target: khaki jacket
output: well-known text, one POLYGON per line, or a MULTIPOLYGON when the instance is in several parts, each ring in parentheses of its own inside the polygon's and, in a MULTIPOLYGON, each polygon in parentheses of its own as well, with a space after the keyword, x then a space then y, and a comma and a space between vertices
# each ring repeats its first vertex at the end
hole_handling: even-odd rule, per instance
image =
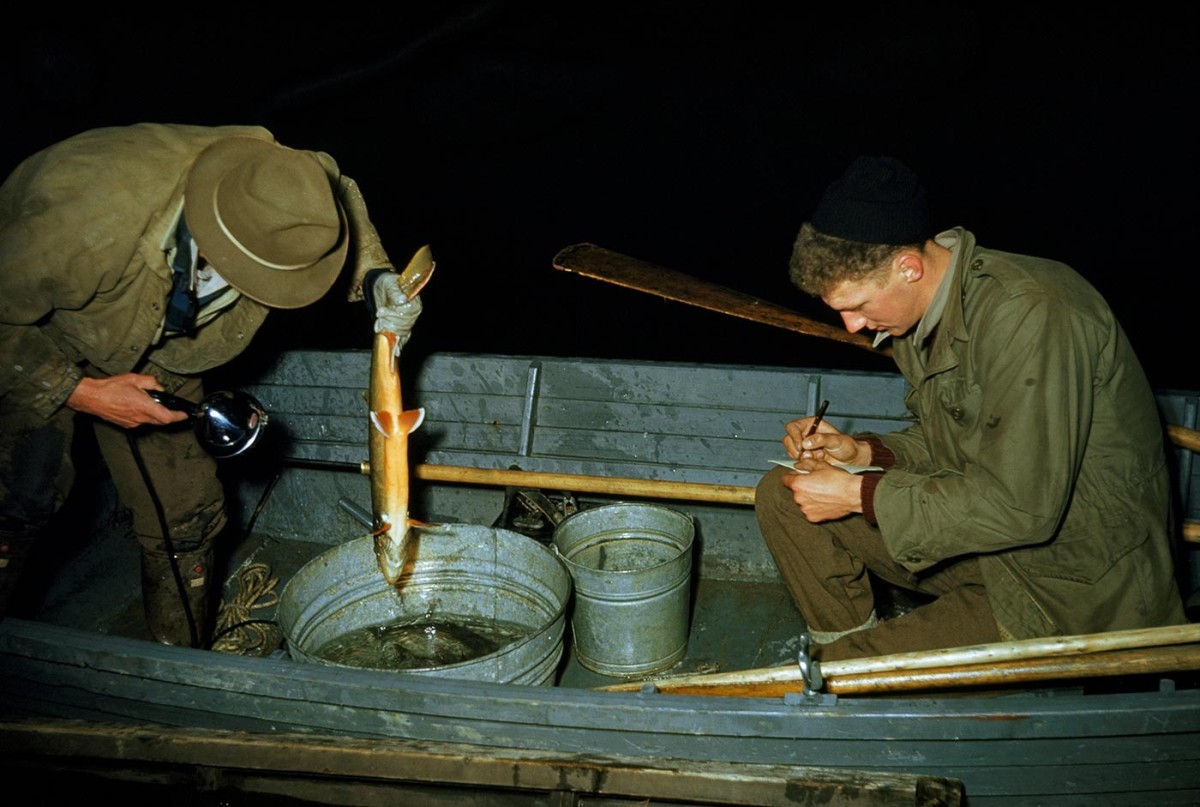
POLYGON ((1062 263, 979 248, 972 233, 959 229, 960 248, 951 297, 926 356, 908 336, 895 341, 893 354, 910 387, 905 403, 918 422, 913 427, 881 437, 898 462, 883 475, 875 492, 874 508, 885 543, 899 562, 915 572, 960 556, 977 555, 999 624, 1016 638, 1098 632, 1185 622, 1173 565, 1170 490, 1161 419, 1152 390, 1126 336, 1100 294, 1081 276, 1062 263))
MULTIPOLYGON (((185 177, 196 156, 214 140, 235 135, 275 139, 265 128, 242 126, 208 127, 156 124, 90 130, 45 149, 22 162, 0 188, 0 394, 8 405, 20 406, 48 417, 64 403, 82 377, 84 362, 105 376, 148 369, 147 360, 160 369, 159 376, 198 374, 225 363, 245 349, 270 309, 244 296, 198 330, 195 336, 155 340, 164 319, 172 272, 167 259, 181 211, 185 177)), ((361 299, 361 275, 373 268, 392 268, 354 181, 341 175, 336 162, 323 152, 320 157, 351 222, 353 275, 350 299, 361 299)))

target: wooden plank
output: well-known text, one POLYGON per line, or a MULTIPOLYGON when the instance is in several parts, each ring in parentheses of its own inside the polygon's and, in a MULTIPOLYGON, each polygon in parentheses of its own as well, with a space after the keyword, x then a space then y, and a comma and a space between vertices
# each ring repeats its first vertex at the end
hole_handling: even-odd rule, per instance
POLYGON ((685 435, 697 438, 714 437, 733 437, 749 441, 780 443, 784 425, 790 417, 781 417, 779 412, 750 408, 738 410, 721 405, 700 406, 670 403, 630 403, 622 401, 598 401, 579 399, 543 398, 538 409, 538 428, 556 427, 595 430, 601 429, 630 433, 643 433, 685 435))
POLYGON ((577 757, 550 752, 495 748, 482 755, 478 746, 399 740, 371 740, 304 734, 270 734, 34 719, 0 721, 0 746, 13 750, 5 762, 12 764, 15 756, 50 758, 63 765, 74 758, 189 766, 307 776, 319 771, 322 778, 363 779, 640 798, 670 799, 690 803, 791 807, 800 797, 812 804, 960 805, 965 792, 961 781, 932 776, 795 766, 673 760, 661 764, 641 758, 577 757))
POLYGON ((755 471, 761 476, 771 469, 770 459, 784 454, 782 445, 756 441, 742 441, 735 438, 712 438, 700 439, 683 435, 674 435, 583 430, 539 429, 535 438, 533 455, 541 457, 576 458, 604 462, 634 462, 671 468, 678 467, 712 468, 734 471, 755 471))
POLYGON ((712 406, 719 402, 724 407, 737 410, 770 408, 784 414, 804 411, 808 375, 802 371, 783 371, 729 366, 590 361, 548 361, 543 363, 541 395, 546 398, 674 404, 689 406, 712 406))

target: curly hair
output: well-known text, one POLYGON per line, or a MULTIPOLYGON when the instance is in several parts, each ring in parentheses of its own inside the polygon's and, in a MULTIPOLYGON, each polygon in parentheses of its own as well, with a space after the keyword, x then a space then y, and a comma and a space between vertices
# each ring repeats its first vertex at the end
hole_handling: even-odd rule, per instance
POLYGON ((883 275, 894 258, 900 251, 913 248, 920 249, 922 244, 898 245, 871 244, 848 240, 820 233, 807 220, 802 225, 794 243, 789 265, 789 275, 791 282, 804 292, 817 297, 823 297, 845 281, 857 282, 883 275))

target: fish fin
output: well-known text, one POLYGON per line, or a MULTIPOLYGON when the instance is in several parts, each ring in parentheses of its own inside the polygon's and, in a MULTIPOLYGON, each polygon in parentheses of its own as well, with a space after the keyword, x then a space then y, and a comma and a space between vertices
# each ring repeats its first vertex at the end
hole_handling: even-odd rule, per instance
POLYGON ((384 437, 389 437, 394 433, 393 418, 391 413, 387 411, 378 412, 372 410, 369 415, 372 424, 384 437))
POLYGON ((408 433, 412 433, 423 423, 425 416, 425 409, 421 407, 416 409, 402 412, 399 421, 398 426, 408 433))

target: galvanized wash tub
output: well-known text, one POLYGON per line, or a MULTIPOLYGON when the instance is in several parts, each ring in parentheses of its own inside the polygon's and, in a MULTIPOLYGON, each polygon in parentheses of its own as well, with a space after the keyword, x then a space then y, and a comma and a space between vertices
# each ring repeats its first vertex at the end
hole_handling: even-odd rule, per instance
POLYGON ((353 539, 319 555, 299 570, 282 589, 277 617, 292 659, 339 666, 365 666, 335 663, 315 654, 333 640, 361 629, 404 621, 444 616, 522 625, 522 635, 491 653, 455 663, 404 669, 397 674, 413 674, 517 684, 551 685, 562 657, 566 606, 570 598, 571 579, 563 563, 550 549, 519 533, 474 525, 454 524, 420 530, 415 559, 394 588, 388 585, 378 566, 371 536, 353 539))
POLYGON ((573 579, 574 593, 571 622, 575 658, 587 669, 609 676, 631 676, 657 672, 673 666, 685 655, 689 633, 694 524, 691 516, 661 505, 616 503, 576 512, 556 526, 552 545, 565 562, 573 579))

